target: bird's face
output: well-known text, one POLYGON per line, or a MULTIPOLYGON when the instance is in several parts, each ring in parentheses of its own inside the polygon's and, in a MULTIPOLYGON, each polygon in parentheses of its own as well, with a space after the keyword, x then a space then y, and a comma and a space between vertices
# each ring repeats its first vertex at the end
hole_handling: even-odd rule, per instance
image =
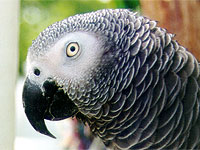
MULTIPOLYGON (((117 90, 121 91, 125 87, 129 85, 133 77, 134 72, 131 68, 134 61, 134 56, 129 63, 130 55, 136 55, 137 50, 130 54, 128 49, 132 43, 133 45, 135 40, 130 43, 130 36, 128 39, 126 35, 132 36, 128 33, 133 31, 133 24, 127 24, 130 22, 125 18, 134 19, 135 15, 127 10, 100 10, 100 11, 79 15, 73 16, 53 24, 40 33, 40 35, 33 42, 28 51, 27 62, 27 73, 23 91, 23 104, 28 120, 35 129, 41 133, 53 137, 53 136, 47 129, 44 122, 44 119, 53 120, 59 120, 79 115, 89 119, 94 118, 99 119, 110 111, 107 102, 109 102, 117 90)), ((118 108, 118 105, 112 109, 118 108)))
POLYGON ((41 55, 33 55, 38 50, 34 49, 30 49, 27 58, 27 76, 24 87, 23 95, 23 99, 25 111, 28 118, 33 127, 38 131, 42 133, 54 137, 48 131, 44 123, 44 119, 53 120, 59 120, 67 118, 73 116, 78 112, 85 113, 90 113, 84 110, 86 104, 89 108, 89 102, 80 102, 83 101, 87 101, 88 93, 92 91, 96 88, 94 78, 95 74, 99 71, 98 69, 102 60, 103 54, 105 54, 105 40, 101 37, 93 34, 89 32, 79 32, 74 32, 68 33, 59 39, 50 47, 46 47, 46 52, 41 55))

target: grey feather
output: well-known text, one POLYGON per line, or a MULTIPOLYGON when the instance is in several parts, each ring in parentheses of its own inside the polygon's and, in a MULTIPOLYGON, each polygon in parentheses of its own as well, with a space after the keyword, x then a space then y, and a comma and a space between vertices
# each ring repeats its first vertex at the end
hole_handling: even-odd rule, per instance
POLYGON ((111 8, 90 13, 76 15, 55 23, 44 30, 32 44, 29 50, 30 59, 42 57, 47 53, 50 47, 69 33, 74 33, 80 31, 90 34, 93 34, 103 42, 102 49, 104 49, 102 56, 96 67, 89 70, 89 77, 85 77, 80 84, 78 80, 76 84, 69 83, 67 87, 59 82, 59 78, 54 78, 60 88, 65 87, 67 94, 73 103, 77 106, 79 111, 75 116, 85 123, 88 123, 93 134, 100 137, 106 146, 112 149, 194 149, 200 148, 200 120, 199 111, 200 101, 199 103, 200 93, 199 64, 193 55, 175 41, 172 34, 166 32, 166 30, 158 27, 156 22, 144 17, 137 15, 129 10, 121 9, 112 10, 111 8))

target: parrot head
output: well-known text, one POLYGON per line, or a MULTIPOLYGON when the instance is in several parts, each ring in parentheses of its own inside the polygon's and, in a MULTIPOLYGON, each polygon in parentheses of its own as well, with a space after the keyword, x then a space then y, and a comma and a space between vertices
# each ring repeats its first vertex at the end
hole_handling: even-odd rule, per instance
POLYGON ((165 29, 158 27, 156 22, 147 18, 140 16, 126 9, 105 9, 94 12, 72 16, 49 26, 33 41, 28 51, 27 60, 27 72, 22 95, 25 113, 30 123, 34 129, 43 134, 54 137, 48 130, 45 124, 44 119, 55 121, 64 119, 74 117, 83 122, 88 124, 93 134, 100 137, 107 148, 115 149, 197 149, 199 144, 199 108, 198 98, 199 94, 199 65, 196 59, 173 39, 173 35, 167 32, 165 29))
POLYGON ((78 114, 86 117, 87 118, 99 118, 108 112, 106 104, 113 96, 118 89, 121 82, 123 82, 119 74, 120 67, 122 68, 125 62, 125 59, 129 57, 129 53, 122 52, 121 49, 126 49, 126 45, 122 44, 122 42, 127 42, 123 36, 125 34, 125 29, 121 30, 126 24, 126 22, 122 22, 124 12, 128 16, 130 12, 127 10, 122 10, 100 10, 96 12, 88 13, 80 15, 76 15, 55 23, 44 30, 32 43, 28 51, 27 60, 27 72, 23 90, 23 105, 27 117, 34 129, 43 134, 54 137, 47 129, 44 120, 45 119, 54 121, 76 116, 78 114))

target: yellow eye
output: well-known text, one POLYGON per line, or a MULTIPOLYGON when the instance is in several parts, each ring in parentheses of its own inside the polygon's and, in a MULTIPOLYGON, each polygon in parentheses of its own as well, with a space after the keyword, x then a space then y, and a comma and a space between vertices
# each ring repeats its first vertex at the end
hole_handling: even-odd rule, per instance
POLYGON ((68 57, 72 57, 76 55, 77 54, 79 50, 79 46, 77 42, 72 42, 68 44, 66 49, 66 53, 68 57))

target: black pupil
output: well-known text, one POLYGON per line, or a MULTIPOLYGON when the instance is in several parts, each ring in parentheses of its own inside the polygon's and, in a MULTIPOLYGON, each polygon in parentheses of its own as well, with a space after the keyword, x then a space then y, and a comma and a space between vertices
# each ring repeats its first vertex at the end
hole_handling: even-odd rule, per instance
POLYGON ((74 47, 76 46, 71 46, 70 49, 73 53, 74 52, 76 48, 74 47))
POLYGON ((34 74, 37 76, 41 75, 40 74, 40 70, 36 68, 35 70, 34 68, 34 74))

